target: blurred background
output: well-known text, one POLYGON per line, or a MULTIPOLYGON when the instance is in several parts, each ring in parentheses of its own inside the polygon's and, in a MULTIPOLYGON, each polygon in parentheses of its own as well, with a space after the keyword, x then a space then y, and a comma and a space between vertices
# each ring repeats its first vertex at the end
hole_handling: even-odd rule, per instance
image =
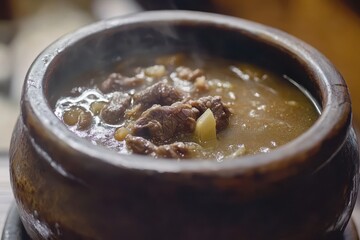
POLYGON ((358 91, 360 84, 360 0, 265 0, 143 0, 0 0, 0 107, 1 111, 0 124, 0 152, 6 152, 9 146, 11 132, 19 112, 19 102, 22 85, 27 69, 35 58, 43 49, 57 38, 82 26, 102 19, 145 10, 160 9, 186 9, 215 12, 245 18, 281 29, 309 43, 326 55, 337 67, 348 83, 352 97, 355 122, 360 121, 360 95, 358 91))

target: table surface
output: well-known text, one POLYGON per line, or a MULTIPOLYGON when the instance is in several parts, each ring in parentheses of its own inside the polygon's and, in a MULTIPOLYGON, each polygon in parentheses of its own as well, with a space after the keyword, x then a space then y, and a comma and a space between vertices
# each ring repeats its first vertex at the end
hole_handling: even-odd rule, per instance
MULTIPOLYGON (((10 205, 13 200, 13 196, 10 184, 9 168, 9 164, 7 155, 3 154, 2 155, 0 151, 0 236, 2 232, 2 231, 10 205)), ((353 213, 353 218, 360 236, 360 202, 358 197, 358 201, 356 205, 355 209, 353 213)))

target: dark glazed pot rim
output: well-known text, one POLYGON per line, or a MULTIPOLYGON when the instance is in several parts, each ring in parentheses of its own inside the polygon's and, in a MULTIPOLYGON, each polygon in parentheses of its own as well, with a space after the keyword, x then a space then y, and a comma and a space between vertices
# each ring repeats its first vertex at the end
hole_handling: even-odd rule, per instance
MULTIPOLYGON (((83 28, 58 40, 40 54, 29 70, 24 87, 22 103, 22 117, 28 129, 32 129, 42 136, 46 142, 56 144, 61 150, 82 156, 78 158, 57 160, 53 166, 58 166, 58 171, 76 171, 72 169, 67 169, 71 161, 79 166, 87 165, 86 169, 76 168, 77 172, 86 171, 91 171, 89 166, 94 166, 93 171, 101 169, 101 165, 114 167, 119 170, 126 170, 168 173, 192 173, 223 176, 237 175, 250 176, 261 174, 272 176, 274 180, 291 175, 301 170, 310 169, 314 170, 319 167, 336 152, 342 145, 348 132, 351 119, 351 105, 346 85, 341 76, 329 61, 316 50, 299 40, 281 31, 248 21, 222 15, 185 11, 153 11, 102 21, 83 28), (220 163, 212 160, 196 161, 176 161, 137 155, 121 155, 99 146, 94 145, 70 132, 53 113, 44 93, 46 73, 53 68, 59 54, 65 49, 70 47, 75 43, 95 33, 102 32, 115 28, 120 31, 123 26, 157 23, 155 22, 182 23, 192 23, 193 25, 210 24, 249 35, 267 43, 276 48, 288 51, 301 62, 306 64, 306 70, 318 83, 322 98, 322 114, 315 124, 306 132, 294 140, 269 153, 243 157, 220 163), (328 147, 333 148, 328 151, 328 147)), ((39 140, 33 139, 34 144, 39 140)))

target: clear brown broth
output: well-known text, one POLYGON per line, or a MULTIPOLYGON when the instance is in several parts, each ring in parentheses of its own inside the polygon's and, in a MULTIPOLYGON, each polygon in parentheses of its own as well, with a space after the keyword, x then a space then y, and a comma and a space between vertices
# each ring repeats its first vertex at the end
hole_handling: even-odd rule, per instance
MULTIPOLYGON (((232 113, 229 125, 226 129, 218 133, 216 143, 202 147, 194 153, 194 158, 215 159, 220 162, 239 155, 266 153, 296 138, 312 126, 319 116, 319 111, 309 94, 298 86, 286 76, 282 76, 250 64, 205 56, 191 55, 186 55, 179 64, 167 66, 167 74, 160 79, 146 77, 145 85, 126 91, 131 94, 153 84, 158 81, 166 79, 168 83, 188 93, 194 98, 205 96, 221 96, 224 103, 231 108, 232 113), (192 91, 194 87, 190 82, 179 79, 172 71, 179 66, 184 66, 192 69, 201 68, 205 73, 207 83, 209 87, 208 91, 192 91), (234 154, 240 149, 241 154, 234 154)), ((98 85, 109 75, 105 74, 98 77, 86 88, 75 86, 72 91, 64 95, 57 101, 54 111, 59 119, 63 119, 64 112, 75 106, 80 106, 86 110, 90 110, 90 104, 95 101, 102 101, 107 102, 111 99, 112 93, 104 94, 98 89, 98 85)), ((90 140, 93 144, 104 146, 121 154, 131 154, 126 145, 125 141, 118 141, 113 137, 116 129, 127 124, 127 121, 114 125, 105 124, 100 117, 93 114, 91 127, 81 131, 75 126, 67 126, 71 131, 83 138, 90 140)), ((121 62, 112 70, 128 76, 140 75, 144 77, 144 69, 158 63, 159 59, 154 58, 150 60, 146 57, 129 59, 121 62)), ((195 141, 192 135, 181 135, 173 139, 173 141, 195 141)))

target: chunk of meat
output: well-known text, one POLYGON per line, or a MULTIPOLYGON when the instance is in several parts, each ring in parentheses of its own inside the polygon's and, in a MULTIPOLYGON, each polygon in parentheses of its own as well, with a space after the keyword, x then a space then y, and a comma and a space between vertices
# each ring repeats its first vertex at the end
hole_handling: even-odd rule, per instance
POLYGON ((145 109, 150 107, 155 104, 164 105, 170 105, 174 103, 183 99, 185 94, 180 91, 180 90, 175 88, 170 85, 163 82, 159 82, 135 94, 133 98, 134 100, 134 104, 141 104, 142 108, 145 109))
POLYGON ((81 113, 80 113, 78 121, 77 129, 81 130, 85 130, 89 128, 91 125, 93 120, 91 112, 85 111, 81 113))
POLYGON ((165 66, 161 65, 153 65, 155 66, 151 66, 145 69, 145 71, 144 71, 147 76, 155 78, 160 78, 166 75, 166 70, 165 66))
POLYGON ((205 92, 209 90, 209 86, 206 80, 205 76, 203 76, 196 78, 196 79, 194 83, 195 91, 200 92, 205 92))
POLYGON ((184 158, 191 158, 196 150, 198 146, 194 143, 190 143, 176 142, 171 144, 158 146, 145 139, 142 137, 128 135, 125 139, 128 148, 134 153, 146 155, 150 155, 158 157, 169 158, 179 159, 184 158))
POLYGON ((197 100, 191 100, 191 99, 184 102, 199 110, 200 114, 204 113, 208 108, 212 111, 216 120, 216 128, 217 132, 223 130, 228 126, 231 113, 228 107, 224 105, 222 101, 220 96, 206 96, 208 97, 203 97, 197 100))
POLYGON ((130 106, 131 102, 131 96, 125 93, 117 92, 115 92, 112 97, 109 103, 109 104, 102 108, 101 113, 100 111, 100 116, 103 120, 105 122, 109 124, 117 124, 121 122, 123 120, 126 109, 130 106))
POLYGON ((199 77, 204 76, 204 74, 205 74, 203 70, 198 68, 194 70, 189 69, 191 68, 181 66, 181 67, 176 68, 176 72, 178 77, 184 80, 190 81, 194 81, 199 77))
POLYGON ((175 135, 187 133, 191 133, 194 131, 196 124, 196 119, 200 116, 200 112, 195 108, 188 104, 178 102, 168 106, 164 106, 156 105, 143 112, 139 119, 135 122, 133 130, 134 135, 143 136, 149 139, 153 142, 160 144, 166 143, 174 137, 175 135))
POLYGON ((138 87, 139 86, 144 83, 145 79, 134 76, 136 77, 128 77, 124 76, 119 73, 111 73, 106 80, 104 80, 101 84, 99 88, 103 93, 108 93, 114 91, 118 91, 125 90, 138 87))
POLYGON ((132 106, 132 108, 126 110, 125 113, 125 117, 131 119, 135 119, 139 117, 142 112, 142 108, 141 104, 137 104, 137 105, 132 106))

